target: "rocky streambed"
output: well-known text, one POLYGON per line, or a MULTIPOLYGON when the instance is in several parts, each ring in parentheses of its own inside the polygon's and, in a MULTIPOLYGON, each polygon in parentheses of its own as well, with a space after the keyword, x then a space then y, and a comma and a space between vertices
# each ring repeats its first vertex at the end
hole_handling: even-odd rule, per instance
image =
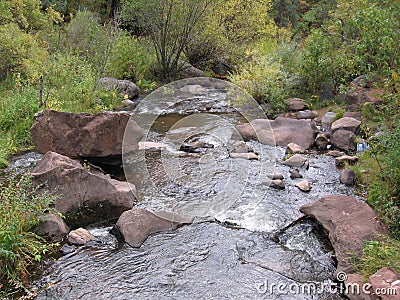
MULTIPOLYGON (((76 115, 47 111, 37 116, 33 130, 34 141, 39 151, 46 154, 33 172, 38 184, 46 184, 63 195, 54 206, 67 216, 67 224, 73 229, 84 225, 89 231, 80 246, 72 237, 62 248, 63 255, 58 260, 48 260, 32 286, 38 299, 227 299, 338 299, 342 297, 335 288, 336 270, 352 272, 346 252, 361 250, 363 238, 369 239, 386 229, 376 221, 372 210, 353 194, 353 189, 341 183, 337 158, 312 150, 318 129, 311 120, 278 119, 270 124, 259 106, 243 92, 225 82, 204 78, 185 80, 163 87, 140 102, 130 115, 122 113, 103 113, 98 116, 76 115), (361 221, 363 230, 354 225, 361 221)), ((50 226, 46 230, 52 238, 60 238, 68 233, 50 226)), ((344 131, 354 128, 347 126, 338 128, 344 131)))

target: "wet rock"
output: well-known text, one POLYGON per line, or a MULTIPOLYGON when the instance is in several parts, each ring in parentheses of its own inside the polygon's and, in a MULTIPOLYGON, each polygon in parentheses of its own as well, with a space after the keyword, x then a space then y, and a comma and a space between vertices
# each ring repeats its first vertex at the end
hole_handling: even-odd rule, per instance
POLYGON ((283 180, 284 178, 285 177, 281 174, 268 174, 267 177, 273 180, 277 180, 278 179, 283 180))
POLYGON ((286 148, 286 154, 291 154, 304 153, 305 151, 306 150, 302 147, 294 143, 289 143, 286 148))
POLYGON ((124 100, 122 101, 122 105, 126 108, 133 108, 135 106, 135 102, 132 102, 134 101, 127 99, 129 100, 124 100))
POLYGON ((71 253, 75 251, 77 248, 76 246, 65 243, 60 249, 60 251, 62 255, 66 255, 71 253))
POLYGON ((290 171, 289 169, 290 177, 291 179, 302 178, 303 178, 303 176, 299 171, 298 169, 291 169, 290 171))
POLYGON ((255 153, 230 153, 230 157, 233 158, 237 158, 251 160, 258 160, 258 155, 255 153))
POLYGON ((322 127, 326 130, 330 130, 331 128, 332 123, 334 122, 336 117, 336 113, 332 112, 327 112, 322 118, 321 123, 322 121, 322 127))
POLYGON ((340 179, 339 177, 340 182, 344 184, 349 186, 353 186, 355 182, 355 178, 356 176, 353 170, 351 170, 346 168, 342 170, 341 169, 340 175, 340 179))
POLYGON ((68 242, 75 245, 84 245, 90 241, 95 240, 97 239, 87 230, 83 228, 78 228, 78 229, 71 231, 68 235, 68 242))
POLYGON ((264 144, 275 145, 286 147, 290 143, 295 143, 308 150, 314 144, 314 140, 316 128, 314 122, 310 120, 298 120, 289 118, 279 117, 274 120, 258 119, 254 120, 249 123, 235 126, 242 137, 246 140, 257 140, 264 144))
POLYGON ((96 114, 58 112, 53 110, 46 110, 35 115, 34 123, 31 129, 31 135, 38 153, 44 153, 51 151, 73 158, 82 157, 97 157, 118 156, 122 156, 122 147, 125 130, 128 129, 129 135, 128 137, 132 150, 137 150, 139 141, 142 136, 141 130, 137 124, 131 120, 129 115, 125 113, 104 112, 96 114))
POLYGON ((312 188, 309 182, 307 181, 309 180, 304 180, 300 182, 295 185, 297 188, 304 192, 310 192, 312 188))
POLYGON ((140 142, 138 143, 139 149, 140 150, 158 149, 164 149, 165 147, 165 145, 161 143, 153 142, 140 142))
POLYGON ((344 117, 348 117, 353 118, 357 120, 362 121, 362 113, 360 112, 345 112, 344 115, 344 117))
POLYGON ((181 61, 178 62, 179 74, 181 79, 185 78, 200 77, 205 77, 205 73, 201 70, 195 67, 189 63, 184 61, 179 60, 181 61))
POLYGON ((330 151, 326 154, 333 157, 337 157, 345 155, 345 153, 341 151, 336 150, 332 150, 330 151))
POLYGON ((283 181, 280 179, 273 179, 275 180, 271 180, 263 182, 264 185, 267 185, 271 187, 272 188, 276 189, 281 190, 285 189, 285 185, 283 181))
POLYGON ((140 91, 140 89, 132 82, 128 80, 119 80, 115 78, 108 77, 104 77, 104 78, 99 79, 98 84, 99 86, 108 90, 114 90, 114 89, 121 93, 122 96, 128 95, 128 99, 133 99, 139 95, 140 91))
POLYGON ((364 202, 359 201, 352 197, 340 195, 331 195, 323 197, 319 200, 301 207, 300 211, 306 215, 310 216, 319 221, 329 234, 329 238, 335 251, 338 263, 338 272, 342 271, 348 273, 352 273, 353 269, 351 262, 351 258, 362 253, 362 249, 367 241, 376 240, 379 234, 390 234, 385 225, 379 220, 375 212, 364 202))
POLYGON ((253 152, 253 150, 246 142, 242 141, 236 141, 229 145, 228 144, 228 148, 230 152, 235 153, 244 153, 253 152))
POLYGON ((368 281, 372 286, 371 288, 373 297, 377 297, 383 300, 392 300, 399 299, 400 291, 400 277, 398 273, 392 268, 387 267, 383 267, 370 277, 368 281), (391 291, 391 294, 387 293, 385 296, 385 293, 381 293, 384 291, 391 291))
POLYGON ((313 112, 309 110, 304 110, 306 111, 300 111, 296 112, 295 116, 297 120, 298 119, 314 119, 315 116, 313 112))
POLYGON ((348 150, 355 151, 357 146, 355 142, 355 135, 353 132, 345 130, 336 130, 331 136, 331 142, 333 146, 339 149, 344 150, 348 150))
POLYGON ((358 158, 357 156, 341 155, 340 157, 336 157, 335 160, 335 162, 336 166, 341 167, 345 165, 345 163, 347 163, 351 165, 353 165, 358 162, 358 158))
POLYGON ((207 89, 200 85, 187 85, 181 88, 180 89, 181 92, 186 92, 195 95, 204 95, 208 94, 208 93, 207 89))
POLYGON ((37 230, 47 238, 51 241, 55 242, 56 241, 61 241, 69 232, 69 228, 61 217, 57 215, 49 213, 39 218, 39 223, 37 227, 37 230))
POLYGON ((205 142, 199 141, 192 141, 194 142, 185 143, 181 145, 179 150, 182 151, 190 153, 199 153, 204 152, 205 148, 206 149, 214 148, 214 145, 205 142))
POLYGON ((116 224, 116 227, 130 246, 135 247, 140 247, 150 234, 166 231, 171 231, 176 229, 185 224, 190 224, 193 220, 184 219, 177 215, 160 213, 161 214, 151 212, 141 208, 134 208, 123 213, 118 220, 116 224))
POLYGON ((344 130, 349 131, 355 134, 358 134, 360 129, 361 121, 358 120, 350 117, 344 117, 340 119, 335 121, 332 125, 331 128, 332 132, 334 132, 338 130, 344 130))
POLYGON ((283 164, 288 166, 295 167, 304 167, 308 168, 308 158, 300 154, 295 154, 283 162, 283 164))
POLYGON ((62 155, 49 151, 37 165, 32 173, 34 185, 41 186, 55 194, 60 195, 58 199, 54 202, 56 210, 64 214, 70 214, 78 212, 86 206, 102 206, 106 205, 112 208, 109 213, 112 217, 118 217, 122 212, 132 208, 135 202, 135 198, 131 189, 135 188, 128 183, 115 180, 99 172, 85 168, 79 162, 62 155))
POLYGON ((322 150, 327 149, 327 147, 330 143, 329 135, 326 133, 319 133, 316 138, 315 140, 315 144, 318 149, 322 150))
POLYGON ((287 99, 284 101, 286 105, 287 105, 289 110, 294 111, 300 111, 305 109, 307 105, 305 101, 305 100, 298 98, 289 98, 291 99, 287 99))

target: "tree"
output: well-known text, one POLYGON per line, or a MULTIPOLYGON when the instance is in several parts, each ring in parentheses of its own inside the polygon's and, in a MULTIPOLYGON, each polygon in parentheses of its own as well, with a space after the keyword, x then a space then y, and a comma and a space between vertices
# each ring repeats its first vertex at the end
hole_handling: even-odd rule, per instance
POLYGON ((193 38, 194 30, 206 14, 207 9, 214 0, 140 0, 136 1, 132 0, 122 0, 123 18, 128 21, 135 21, 151 38, 161 69, 161 79, 167 81, 171 81, 177 74, 179 70, 179 61, 185 48, 193 38))

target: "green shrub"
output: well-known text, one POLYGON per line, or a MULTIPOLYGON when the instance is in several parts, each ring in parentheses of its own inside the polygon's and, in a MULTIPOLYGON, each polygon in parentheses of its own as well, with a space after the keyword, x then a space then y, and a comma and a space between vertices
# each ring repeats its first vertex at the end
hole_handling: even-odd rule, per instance
POLYGON ((357 259, 356 264, 357 271, 363 276, 366 281, 372 274, 373 274, 383 267, 391 267, 395 269, 400 274, 400 242, 392 238, 385 236, 381 236, 379 241, 371 241, 364 247, 362 256, 357 259))
POLYGON ((43 256, 53 249, 55 245, 46 243, 45 240, 32 231, 38 223, 38 219, 49 207, 55 198, 46 193, 42 194, 37 193, 33 187, 29 176, 24 176, 18 180, 16 177, 10 179, 8 183, 3 183, 1 187, 0 196, 0 270, 0 282, 4 285, 0 287, 0 296, 5 296, 7 292, 16 288, 20 288, 22 280, 28 275, 29 267, 42 260, 43 256))

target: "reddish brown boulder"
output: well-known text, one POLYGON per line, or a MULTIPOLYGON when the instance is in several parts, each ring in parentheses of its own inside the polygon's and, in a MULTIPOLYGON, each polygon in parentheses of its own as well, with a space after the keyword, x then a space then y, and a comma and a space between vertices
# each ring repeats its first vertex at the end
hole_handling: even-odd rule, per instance
POLYGON ((90 114, 84 113, 76 114, 51 110, 46 110, 35 115, 34 123, 31 129, 31 136, 38 152, 43 154, 49 151, 52 151, 72 158, 83 157, 97 157, 118 156, 122 155, 122 146, 125 130, 129 122, 129 127, 131 134, 130 141, 136 150, 138 147, 138 143, 142 136, 140 128, 134 121, 130 120, 130 115, 123 113, 104 112, 96 114, 90 114))
POLYGON ((72 230, 68 235, 68 242, 72 244, 79 245, 84 245, 90 241, 95 240, 97 239, 87 230, 83 228, 79 228, 75 230, 72 230))
POLYGON ((373 297, 370 297, 374 299, 389 300, 396 300, 400 298, 400 277, 393 268, 384 267, 379 270, 369 278, 369 282, 372 286, 371 290, 373 297))
POLYGON ((291 99, 287 99, 284 101, 286 105, 287 105, 289 110, 294 111, 301 111, 305 109, 307 105, 305 100, 304 99, 296 98, 289 98, 291 99))
POLYGON ((192 220, 182 218, 175 214, 162 212, 154 213, 142 208, 134 208, 125 212, 121 215, 116 224, 116 228, 122 235, 127 243, 133 247, 140 247, 150 234, 160 232, 174 230, 185 224, 190 224, 192 220))
POLYGON ((113 208, 112 213, 116 218, 124 211, 131 209, 135 201, 135 198, 131 190, 132 186, 126 182, 121 182, 110 178, 110 176, 85 168, 77 161, 53 152, 48 152, 32 171, 33 181, 36 185, 44 185, 46 189, 61 196, 55 202, 55 208, 60 212, 64 214, 69 214, 77 212, 85 206, 93 206, 106 204, 113 208))
POLYGON ((358 134, 360 129, 361 121, 351 117, 344 117, 339 119, 334 122, 333 123, 331 127, 332 132, 334 132, 337 130, 345 130, 350 131, 353 133, 358 134))
POLYGON ((289 118, 279 117, 274 120, 261 119, 257 119, 245 124, 237 125, 236 129, 245 140, 249 140, 251 139, 260 141, 261 143, 286 147, 289 143, 293 143, 297 144, 305 149, 311 148, 314 143, 314 139, 316 131, 315 123, 310 120, 298 120, 289 118))
POLYGON ((355 151, 357 147, 355 140, 355 135, 352 131, 343 130, 339 129, 341 130, 336 130, 330 137, 332 145, 337 148, 343 150, 350 150, 355 151))
POLYGON ((359 201, 353 197, 337 195, 326 196, 319 200, 301 207, 300 211, 307 215, 312 217, 319 221, 329 234, 329 238, 335 251, 338 263, 338 271, 343 271, 347 273, 352 273, 352 265, 349 260, 356 255, 360 255, 366 242, 376 239, 379 234, 389 234, 387 227, 379 220, 375 212, 364 202, 359 201))

